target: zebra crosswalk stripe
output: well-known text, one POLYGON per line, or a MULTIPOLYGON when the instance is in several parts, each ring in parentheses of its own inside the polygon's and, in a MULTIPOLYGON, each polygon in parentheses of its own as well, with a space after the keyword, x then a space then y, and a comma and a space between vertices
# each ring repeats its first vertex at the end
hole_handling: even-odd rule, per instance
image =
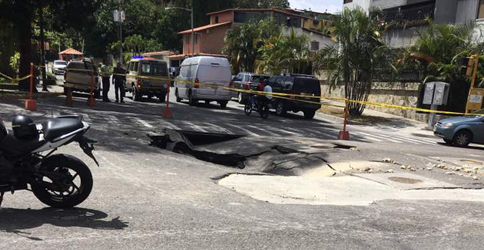
POLYGON ((233 134, 233 132, 231 132, 231 131, 227 129, 212 123, 203 123, 205 124, 209 127, 213 127, 214 128, 218 131, 220 131, 224 133, 233 134))
POLYGON ((246 133, 251 136, 260 137, 260 135, 253 132, 247 129, 242 126, 237 126, 233 124, 227 124, 227 126, 229 126, 238 129, 236 130, 241 130, 245 132, 246 133))
POLYGON ((384 141, 380 139, 369 134, 364 133, 360 132, 354 134, 359 135, 361 135, 364 139, 368 139, 373 141, 382 142, 384 141))

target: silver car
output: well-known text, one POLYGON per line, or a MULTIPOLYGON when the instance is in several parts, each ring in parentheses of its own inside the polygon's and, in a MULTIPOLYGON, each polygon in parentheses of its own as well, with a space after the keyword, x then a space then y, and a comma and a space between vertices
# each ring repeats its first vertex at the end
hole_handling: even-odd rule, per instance
POLYGON ((443 139, 447 144, 451 144, 462 147, 466 147, 471 143, 484 144, 484 116, 467 116, 465 117, 458 117, 446 119, 439 121, 434 127, 434 135, 435 135, 443 139))
POLYGON ((95 98, 100 98, 100 93, 101 87, 100 85, 101 81, 97 67, 88 59, 84 59, 82 60, 73 60, 68 63, 64 76, 65 86, 65 93, 67 93, 66 88, 69 87, 74 91, 88 93, 90 93, 92 87, 93 87, 93 93, 95 98), (92 82, 93 79, 93 86, 91 86, 92 82))

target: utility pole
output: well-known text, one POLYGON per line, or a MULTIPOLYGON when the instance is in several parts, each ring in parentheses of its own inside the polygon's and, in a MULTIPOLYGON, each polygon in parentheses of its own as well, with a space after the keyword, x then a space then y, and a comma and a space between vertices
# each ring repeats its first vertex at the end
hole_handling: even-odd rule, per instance
POLYGON ((46 74, 45 52, 45 46, 44 31, 43 8, 40 8, 40 33, 41 53, 41 60, 42 80, 42 91, 48 91, 47 87, 46 74))
POLYGON ((194 50, 195 44, 194 46, 195 41, 194 26, 194 11, 193 0, 191 0, 191 36, 192 44, 191 48, 192 56, 194 56, 195 55, 194 50))
POLYGON ((123 47, 122 32, 122 24, 123 20, 122 19, 122 15, 121 4, 122 0, 119 0, 118 3, 119 3, 118 7, 119 19, 119 39, 120 43, 119 52, 119 59, 122 66, 123 66, 123 50, 122 45, 123 47))

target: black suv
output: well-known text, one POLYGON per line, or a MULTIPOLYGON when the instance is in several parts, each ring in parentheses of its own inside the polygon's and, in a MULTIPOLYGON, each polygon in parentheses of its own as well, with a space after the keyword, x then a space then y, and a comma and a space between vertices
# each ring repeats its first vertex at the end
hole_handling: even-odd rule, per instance
POLYGON ((275 76, 271 77, 268 84, 272 87, 273 93, 280 93, 298 95, 302 96, 291 97, 291 96, 280 98, 275 94, 271 106, 272 108, 276 109, 276 113, 281 116, 284 116, 289 111, 296 112, 303 111, 305 119, 313 119, 317 110, 321 108, 321 104, 315 104, 320 102, 321 91, 320 82, 316 77, 309 75, 294 75, 275 76))

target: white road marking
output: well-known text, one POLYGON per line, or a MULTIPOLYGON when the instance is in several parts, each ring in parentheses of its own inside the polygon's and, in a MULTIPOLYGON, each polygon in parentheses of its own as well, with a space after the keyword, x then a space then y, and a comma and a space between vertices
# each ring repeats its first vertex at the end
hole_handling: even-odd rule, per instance
MULTIPOLYGON (((268 129, 258 128, 256 126, 252 125, 246 125, 251 128, 252 131, 256 130, 257 131, 262 131, 262 132, 270 135, 271 136, 278 136, 278 135, 272 132, 267 130, 268 129)), ((265 126, 267 126, 266 124, 265 126)))
POLYGON ((241 126, 237 126, 233 124, 227 124, 227 126, 230 126, 236 128, 237 130, 241 130, 245 132, 246 133, 251 136, 259 137, 261 136, 257 134, 252 132, 252 131, 249 130, 244 128, 244 126, 243 128, 241 124, 241 126))
POLYGON ((134 119, 143 125, 148 128, 152 128, 154 127, 145 121, 139 118, 134 118, 134 119))
POLYGON ((183 121, 184 124, 189 127, 194 129, 196 131, 204 132, 208 132, 207 130, 200 126, 193 123, 187 122, 188 121, 183 121))
POLYGON ((156 121, 161 124, 164 127, 176 130, 181 130, 181 128, 174 124, 162 119, 160 119, 156 121))
MULTIPOLYGON (((370 134, 362 132, 359 132, 359 133, 369 137, 369 136, 373 136, 375 138, 381 139, 385 141, 388 141, 396 143, 406 143, 406 141, 392 137, 387 136, 379 134, 370 134)), ((411 143, 414 144, 416 143, 411 143)))
POLYGON ((110 115, 106 117, 108 118, 108 120, 115 123, 119 123, 120 122, 118 118, 114 116, 110 115))
POLYGON ((83 115, 83 120, 87 122, 87 123, 91 123, 92 122, 89 116, 90 115, 85 114, 81 114, 83 115))
POLYGON ((379 142, 383 142, 383 140, 377 138, 371 135, 365 133, 359 132, 355 133, 357 135, 361 135, 361 138, 362 136, 365 140, 366 139, 379 142))
POLYGON ((224 133, 230 134, 234 134, 233 132, 228 129, 222 127, 212 123, 203 123, 205 124, 209 127, 213 127, 214 128, 218 131, 220 131, 224 133))
POLYGON ((437 143, 433 141, 423 140, 416 139, 412 138, 405 138, 405 139, 416 142, 422 144, 434 145, 437 144, 437 143))

